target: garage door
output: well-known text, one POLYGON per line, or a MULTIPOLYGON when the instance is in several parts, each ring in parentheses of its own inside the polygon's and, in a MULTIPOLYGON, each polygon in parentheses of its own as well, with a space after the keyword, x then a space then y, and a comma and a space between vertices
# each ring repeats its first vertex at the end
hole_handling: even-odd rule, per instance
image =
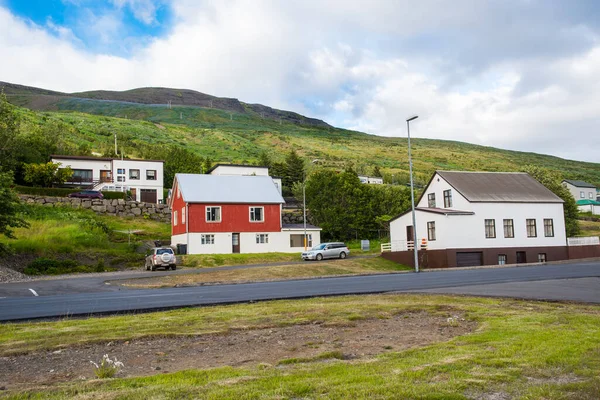
POLYGON ((456 252, 457 265, 458 267, 479 266, 483 265, 483 252, 456 252))
POLYGON ((157 190, 155 189, 141 189, 140 194, 140 198, 141 202, 152 203, 157 203, 157 190))

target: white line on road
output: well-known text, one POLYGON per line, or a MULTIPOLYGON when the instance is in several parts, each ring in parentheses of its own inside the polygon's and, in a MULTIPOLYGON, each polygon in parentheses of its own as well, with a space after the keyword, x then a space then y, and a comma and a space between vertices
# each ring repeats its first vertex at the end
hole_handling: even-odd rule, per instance
POLYGON ((39 296, 37 292, 34 290, 30 288, 29 287, 29 292, 30 290, 33 294, 33 295, 37 297, 38 296, 39 296))

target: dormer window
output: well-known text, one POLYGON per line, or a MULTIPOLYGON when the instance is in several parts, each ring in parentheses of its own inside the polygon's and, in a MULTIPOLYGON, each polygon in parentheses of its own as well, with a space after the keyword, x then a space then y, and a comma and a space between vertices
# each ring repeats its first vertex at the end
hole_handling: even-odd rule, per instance
POLYGON ((428 207, 431 208, 436 208, 436 202, 435 193, 429 193, 428 196, 428 207))
POLYGON ((444 208, 451 208, 452 206, 452 193, 450 189, 448 190, 446 190, 443 192, 444 196, 444 208))

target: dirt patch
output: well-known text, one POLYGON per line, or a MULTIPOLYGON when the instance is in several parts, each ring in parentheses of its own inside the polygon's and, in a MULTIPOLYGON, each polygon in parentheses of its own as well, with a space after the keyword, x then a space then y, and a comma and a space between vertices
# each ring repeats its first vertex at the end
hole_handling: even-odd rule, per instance
POLYGON ((386 352, 395 352, 448 340, 456 336, 468 333, 475 329, 477 323, 463 320, 456 326, 449 326, 446 317, 419 312, 401 314, 385 319, 358 320, 343 326, 333 326, 319 323, 262 329, 232 331, 228 333, 166 338, 151 338, 121 342, 113 342, 72 347, 60 350, 39 352, 23 355, 0 358, 0 385, 12 389, 18 389, 70 380, 94 378, 92 360, 98 362, 104 354, 123 362, 125 367, 118 376, 143 376, 189 369, 198 369, 225 366, 251 366, 263 363, 275 365, 283 360, 316 358, 324 353, 341 354, 343 359, 357 359, 366 358, 386 352))

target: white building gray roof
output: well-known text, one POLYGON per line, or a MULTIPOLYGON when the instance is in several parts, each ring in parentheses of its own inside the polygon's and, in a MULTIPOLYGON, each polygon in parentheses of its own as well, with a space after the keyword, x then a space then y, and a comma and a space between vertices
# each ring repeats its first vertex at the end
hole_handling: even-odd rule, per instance
POLYGON ((185 202, 192 203, 218 203, 241 204, 281 204, 285 203, 276 186, 271 177, 267 176, 235 176, 215 175, 193 174, 176 174, 175 178, 178 183, 181 194, 185 202))

